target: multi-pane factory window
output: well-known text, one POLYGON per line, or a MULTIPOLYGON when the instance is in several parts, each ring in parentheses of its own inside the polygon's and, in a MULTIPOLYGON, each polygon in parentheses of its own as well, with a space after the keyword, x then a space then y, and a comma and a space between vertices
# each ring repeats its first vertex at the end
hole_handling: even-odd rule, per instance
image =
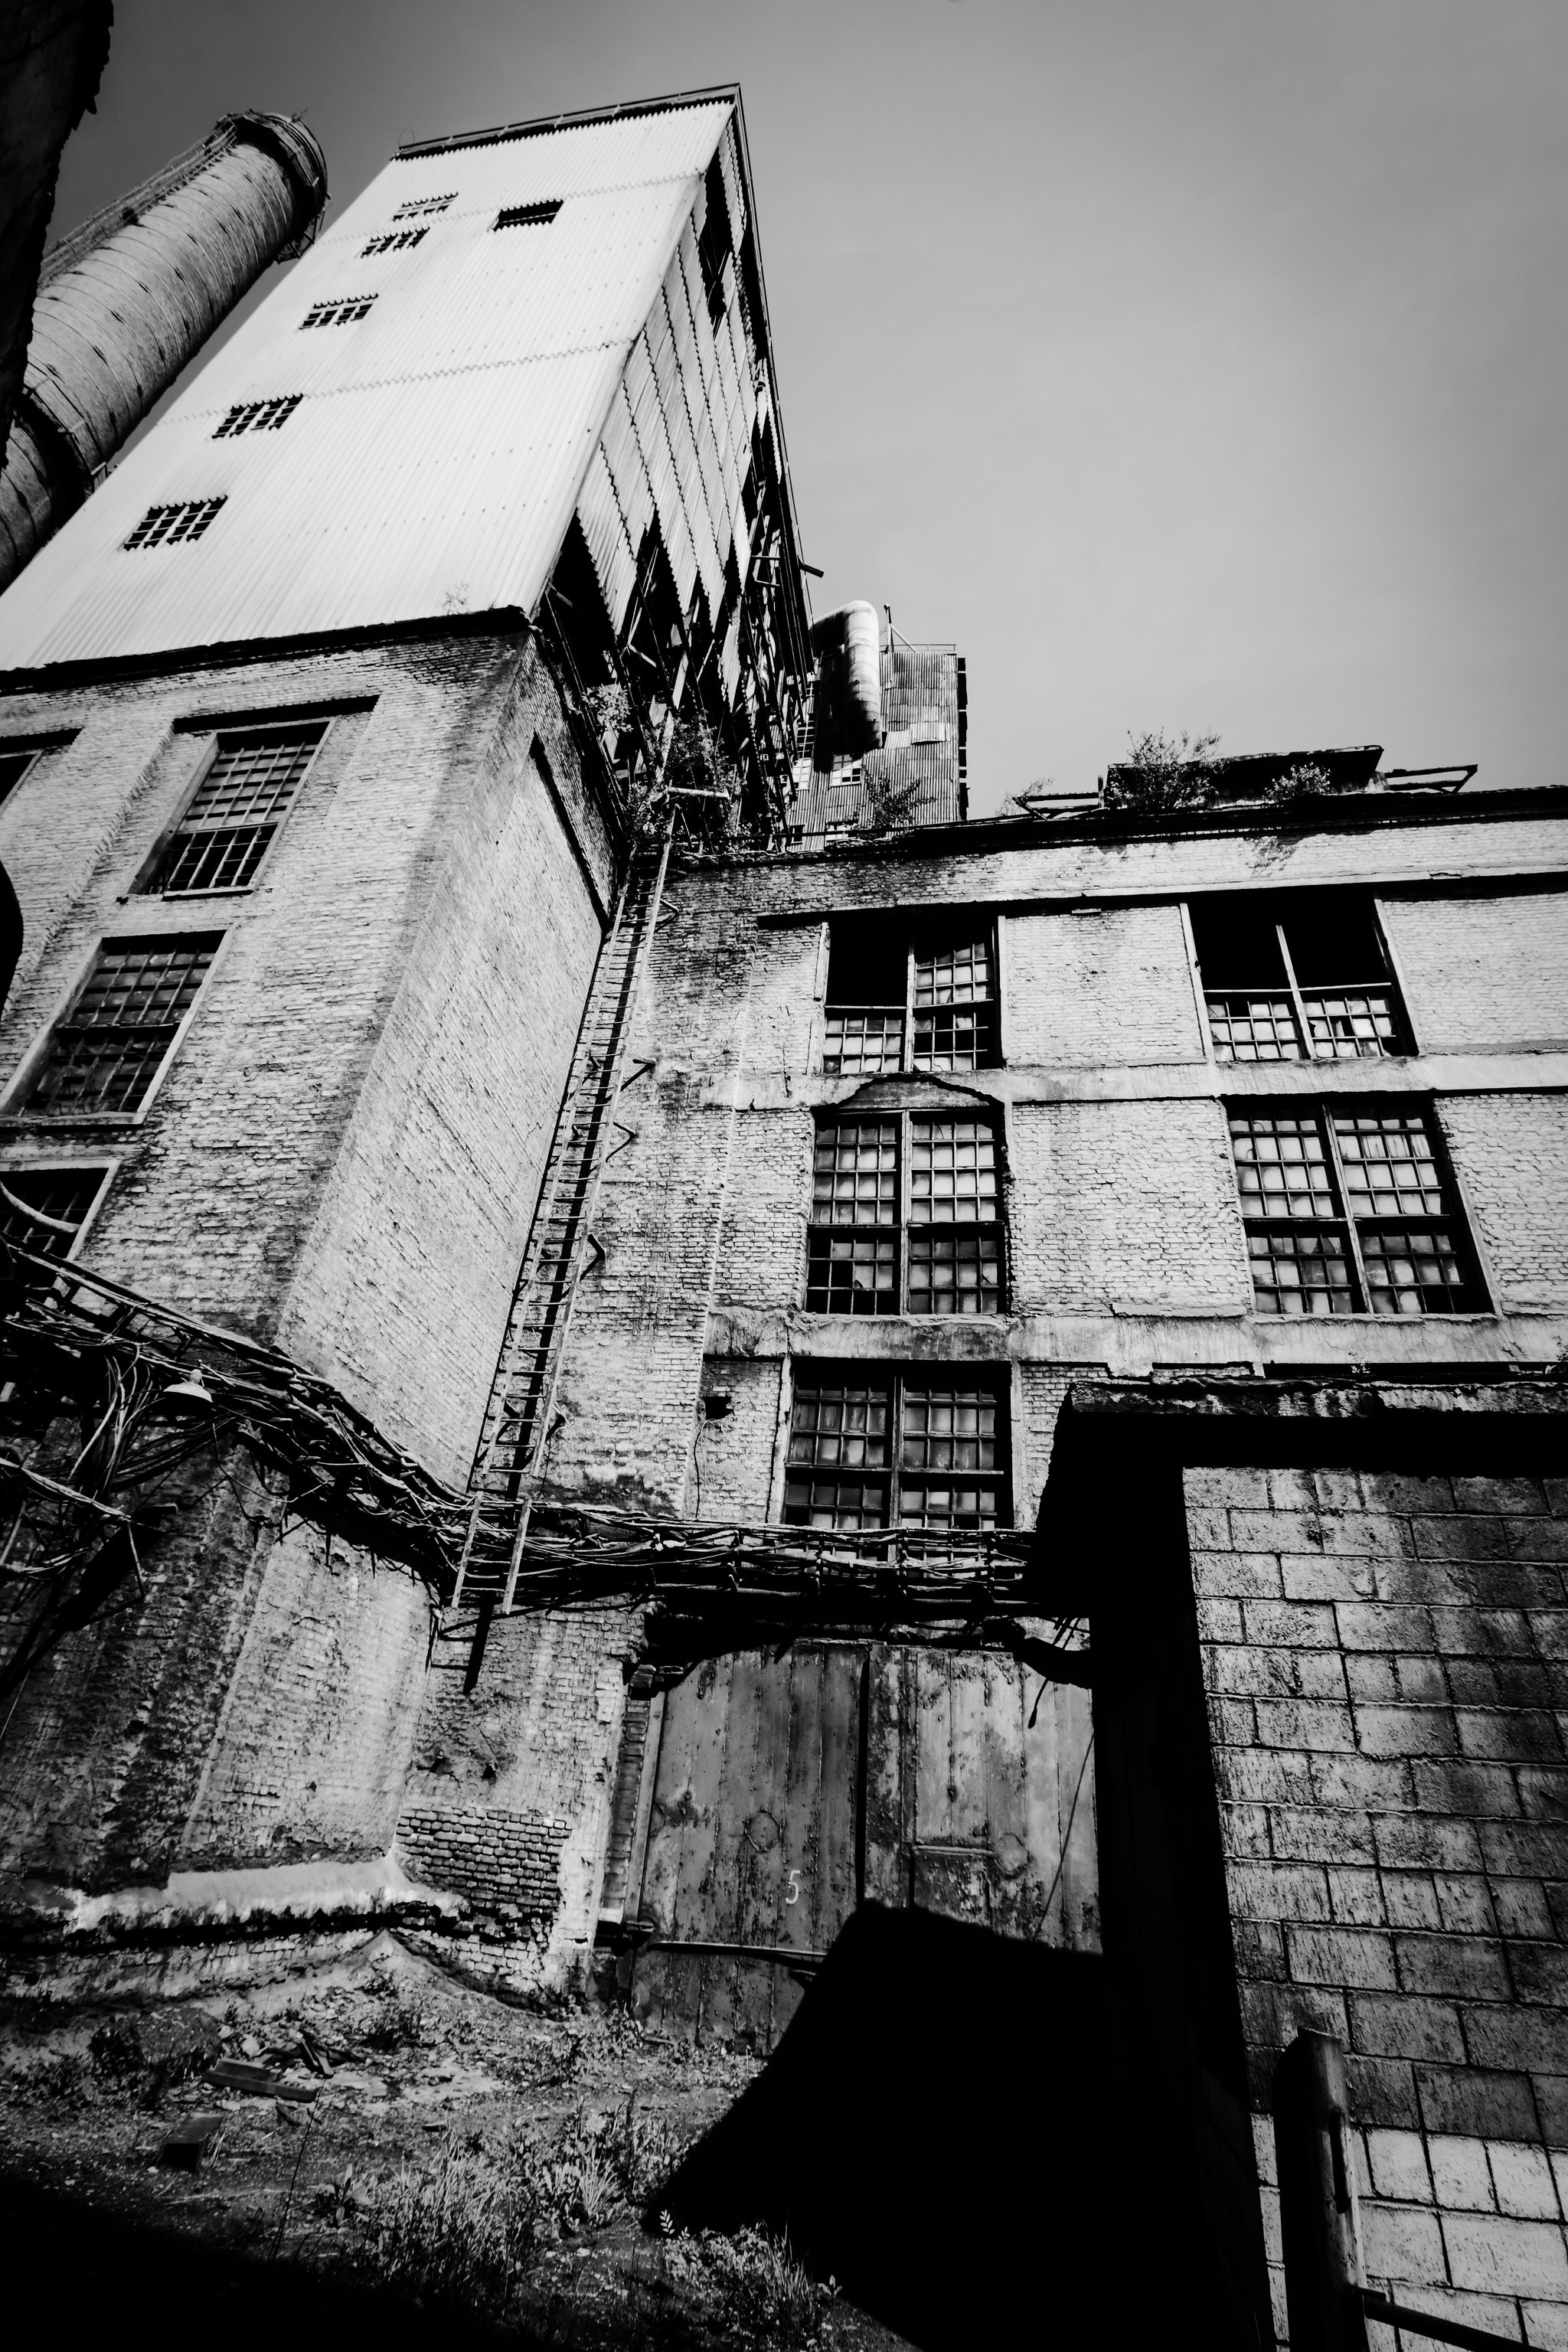
POLYGON ((498 215, 492 226, 493 229, 499 230, 529 226, 545 226, 552 222, 562 208, 563 200, 555 199, 503 208, 498 215))
POLYGON ((39 756, 37 749, 23 748, 9 749, 0 746, 0 803, 4 803, 23 781, 39 756))
POLYGON ((357 298, 344 298, 315 304, 307 313, 301 322, 302 329, 321 328, 354 322, 367 317, 376 297, 372 295, 357 298))
POLYGON ((1190 911, 1215 1059, 1248 1063, 1384 1057, 1410 1052, 1410 1036, 1370 897, 1359 891, 1310 891, 1272 899, 1259 894, 1193 901, 1190 911))
POLYGON ((215 430, 214 437, 230 437, 255 431, 279 429, 301 404, 302 395, 287 395, 241 404, 231 408, 215 430))
POLYGON ((40 1168, 0 1167, 0 1238, 36 1255, 62 1260, 68 1257, 102 1188, 108 1171, 103 1165, 40 1168))
POLYGON ((786 1460, 784 1517, 786 1524, 847 1532, 886 1528, 978 1532, 1010 1524, 1006 1392, 1003 1380, 966 1369, 821 1367, 797 1367, 786 1460))
POLYGON ((438 196, 410 200, 396 207, 391 218, 395 222, 439 214, 445 211, 455 199, 456 191, 438 196))
POLYGON ((151 507, 122 544, 127 551, 196 539, 206 531, 226 500, 224 496, 151 507))
POLYGON ((1431 1112, 1400 1106, 1302 1106, 1231 1108, 1230 1127, 1258 1312, 1300 1316, 1484 1312, 1487 1303, 1431 1112))
POLYGON ((824 1048, 824 1071, 851 1076, 902 1070, 950 1073, 988 1066, 999 1059, 995 946, 991 925, 975 920, 913 933, 886 919, 870 921, 849 919, 832 925, 824 1048))
POLYGON ((411 248, 417 246, 428 232, 422 227, 391 231, 370 239, 361 249, 361 257, 369 257, 388 252, 411 248))
POLYGON ((326 730, 326 721, 310 721, 236 730, 218 734, 210 761, 192 800, 142 887, 149 891, 182 895, 237 890, 248 886, 290 807, 326 730))
POLYGON ((135 1112, 143 1103, 213 961, 218 940, 209 936, 104 943, 77 997, 55 1027, 26 1098, 26 1111, 82 1118, 135 1112))
POLYGON ((886 1118, 825 1119, 816 1129, 805 1303, 808 1312, 856 1315, 935 1314, 967 1315, 1001 1312, 1005 1294, 995 1130, 987 1119, 902 1114, 886 1118))

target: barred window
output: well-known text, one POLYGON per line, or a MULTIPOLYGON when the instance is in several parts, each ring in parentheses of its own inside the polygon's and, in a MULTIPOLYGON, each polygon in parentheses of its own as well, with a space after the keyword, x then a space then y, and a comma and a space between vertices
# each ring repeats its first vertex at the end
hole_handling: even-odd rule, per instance
POLYGON ((562 208, 563 200, 547 200, 504 208, 499 214, 492 226, 495 231, 528 226, 544 226, 552 222, 562 208))
POLYGON ((868 1315, 998 1313, 1005 1302, 996 1133, 988 1119, 901 1115, 883 1119, 825 1119, 816 1131, 805 1302, 808 1312, 868 1315))
POLYGON ((301 404, 302 395, 296 394, 270 398, 241 404, 231 408, 215 430, 214 437, 232 437, 250 432, 279 429, 301 404))
POLYGON ((804 1366, 797 1370, 786 1461, 784 1518, 786 1524, 848 1532, 896 1527, 978 1533, 1010 1524, 1006 1396, 1003 1380, 983 1374, 889 1368, 871 1373, 804 1366))
POLYGON ((1191 915, 1215 1059, 1252 1064, 1321 1059, 1378 1058, 1410 1052, 1410 1036, 1370 894, 1353 891, 1304 891, 1269 898, 1266 894, 1229 895, 1193 902, 1191 915))
POLYGON ((426 227, 421 227, 390 231, 372 238, 361 249, 361 257, 369 257, 387 252, 411 248, 417 246, 427 234, 426 227))
POLYGON ((324 721, 280 724, 219 734, 210 763, 190 803, 142 887, 167 896, 236 890, 248 886, 292 803, 327 728, 324 721))
POLYGON ((1410 1315, 1484 1311, 1487 1302, 1431 1113, 1426 1108, 1321 1106, 1289 1109, 1232 1108, 1230 1128, 1257 1307, 1265 1314, 1319 1316, 1352 1314, 1410 1315))
POLYGON ((104 943, 78 996, 55 1027, 25 1102, 29 1112, 82 1117, 134 1112, 142 1105, 209 969, 218 943, 216 935, 104 943))
POLYGON ((410 200, 396 207, 392 216, 394 222, 436 215, 445 211, 455 199, 457 191, 437 196, 410 200))
POLYGON ((36 1255, 62 1260, 68 1257, 104 1185, 110 1170, 100 1164, 66 1167, 0 1167, 0 1237, 36 1255))
POLYGON ((301 329, 321 328, 355 322, 367 317, 376 297, 372 294, 363 297, 337 299, 313 305, 301 321, 301 329))
POLYGON ((973 922, 915 933, 886 919, 868 920, 850 918, 832 925, 823 1066, 829 1075, 863 1076, 910 1069, 948 1074, 993 1065, 999 1059, 995 949, 991 927, 973 922))
POLYGON ((226 501, 224 496, 151 507, 122 544, 127 551, 196 539, 205 533, 226 501))

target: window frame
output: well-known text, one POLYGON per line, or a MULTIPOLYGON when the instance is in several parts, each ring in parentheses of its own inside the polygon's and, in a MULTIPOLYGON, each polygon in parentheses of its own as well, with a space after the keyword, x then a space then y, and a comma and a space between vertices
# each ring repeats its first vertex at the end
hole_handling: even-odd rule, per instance
POLYGON ((800 1293, 804 1313, 863 1320, 908 1319, 950 1327, 1008 1314, 1010 1262, 1005 1192, 1007 1160, 1005 1123, 1000 1108, 924 1106, 879 1108, 827 1105, 819 1108, 813 1116, 811 1180, 800 1293), (965 1124, 988 1129, 993 1143, 996 1213, 990 1220, 913 1219, 914 1128, 922 1125, 965 1124), (894 1218, 872 1221, 820 1219, 816 1213, 816 1155, 824 1134, 847 1128, 895 1128, 894 1218), (910 1248, 914 1234, 935 1233, 995 1237, 997 1303, 971 1311, 910 1307, 910 1248), (814 1242, 839 1234, 892 1237, 896 1269, 896 1304, 890 1308, 812 1306, 814 1242))
MULTIPOLYGON (((41 1176, 98 1176, 99 1181, 67 1248, 56 1262, 62 1266, 75 1261, 100 1212, 104 1200, 122 1164, 117 1155, 103 1155, 83 1160, 67 1160, 56 1158, 0 1159, 0 1190, 8 1192, 13 1180, 41 1176)), ((18 1202, 17 1206, 26 1212, 26 1202, 18 1202)))
MULTIPOLYGON (((199 762, 174 814, 135 874, 129 896, 135 898, 160 898, 171 905, 248 896, 260 887, 280 838, 298 808, 332 729, 333 716, 298 718, 281 712, 276 719, 253 719, 238 725, 215 727, 207 738, 199 762), (272 732, 288 727, 306 728, 317 725, 321 730, 281 815, 270 824, 270 836, 247 881, 190 890, 167 890, 159 878, 221 753, 224 737, 272 732)), ((233 831, 261 831, 262 825, 227 827, 233 831)))
MULTIPOLYGON (((875 1003, 837 1003, 832 994, 833 923, 855 922, 855 915, 829 917, 825 927, 828 942, 822 998, 821 1069, 824 1076, 856 1077, 863 1083, 878 1077, 945 1078, 956 1074, 936 1061, 915 1062, 916 963, 923 944, 920 914, 904 929, 903 959, 904 968, 900 1058, 896 1064, 881 1063, 877 1068, 843 1069, 841 1054, 835 1058, 828 1044, 833 1013, 886 1014, 900 1009, 892 998, 875 1003)), ((989 961, 991 989, 987 997, 971 1000, 976 1010, 984 1008, 990 1013, 990 1053, 958 1067, 973 1071, 1005 1067, 1002 982, 1002 919, 995 914, 977 912, 971 944, 984 944, 989 961)), ((962 929, 962 919, 941 916, 930 919, 933 930, 962 929)))
MULTIPOLYGON (((1359 891, 1386 976, 1382 982, 1355 982, 1303 987, 1289 937, 1292 895, 1266 890, 1215 893, 1181 901, 1205 1057, 1218 1068, 1284 1069, 1305 1066, 1407 1061, 1420 1051, 1403 980, 1394 958, 1378 897, 1371 888, 1359 891), (1206 980, 1198 944, 1198 920, 1194 911, 1216 898, 1258 898, 1269 914, 1283 975, 1283 986, 1228 988, 1206 980), (1386 994, 1393 1041, 1375 1054, 1341 1054, 1315 1040, 1309 1006, 1314 1000, 1378 987, 1386 994), (1213 999, 1286 1000, 1297 1054, 1271 1057, 1223 1052, 1215 1031, 1213 999)), ((1296 922, 1310 920, 1310 909, 1296 908, 1296 922)))
POLYGON ((76 970, 73 980, 37 1032, 0 1095, 0 1123, 7 1132, 41 1129, 50 1133, 87 1129, 128 1131, 144 1124, 224 961, 231 933, 194 924, 188 931, 176 929, 102 936, 96 940, 76 970), (206 968, 136 1108, 131 1110, 76 1109, 63 1111, 30 1108, 31 1098, 55 1038, 82 998, 103 953, 204 944, 212 947, 206 968))
POLYGON ((560 214, 565 198, 534 200, 520 205, 500 207, 490 225, 491 234, 511 228, 552 226, 560 214))
POLYGON ((988 1360, 885 1359, 845 1361, 830 1357, 799 1356, 787 1359, 787 1376, 781 1383, 777 1473, 769 1508, 774 1523, 799 1528, 804 1535, 830 1545, 909 1537, 982 1538, 992 1530, 942 1527, 903 1520, 899 1509, 904 1476, 905 1402, 911 1391, 973 1389, 988 1392, 994 1406, 995 1469, 955 1474, 990 1482, 995 1493, 994 1531, 1010 1531, 1016 1524, 1014 1378, 1010 1365, 988 1360), (790 1457, 797 1407, 805 1392, 832 1387, 885 1391, 889 1398, 890 1439, 886 1469, 849 1476, 882 1477, 886 1480, 887 1518, 870 1528, 817 1528, 807 1519, 789 1517, 788 1490, 793 1469, 813 1473, 817 1465, 795 1465, 790 1457))
POLYGON ((1323 1322, 1403 1325, 1496 1315, 1495 1297, 1434 1099, 1419 1096, 1376 1097, 1347 1091, 1342 1094, 1228 1097, 1223 1104, 1247 1249, 1247 1279, 1253 1292, 1248 1312, 1269 1325, 1323 1322), (1335 1204, 1332 1215, 1289 1217, 1250 1214, 1241 1188, 1233 1121, 1288 1118, 1314 1122, 1335 1204), (1368 1118, 1419 1118, 1429 1149, 1443 1205, 1438 1213, 1356 1214, 1337 1121, 1368 1118), (1268 1309, 1258 1302, 1250 1243, 1254 1229, 1342 1235, 1353 1304, 1321 1316, 1268 1309), (1418 1314, 1382 1311, 1373 1305, 1373 1287, 1367 1277, 1363 1234, 1390 1224, 1447 1229, 1468 1297, 1463 1305, 1423 1307, 1418 1314))
POLYGON ((189 546, 205 537, 228 502, 227 491, 202 498, 156 501, 146 509, 120 545, 120 551, 148 553, 163 549, 189 546), (180 531, 177 537, 173 535, 173 527, 152 539, 144 535, 155 517, 172 514, 203 517, 194 527, 180 531))
POLYGON ((212 437, 231 440, 264 431, 279 432, 298 411, 305 397, 301 393, 284 395, 273 395, 232 404, 215 428, 212 437))
POLYGON ((379 296, 376 290, 368 294, 343 298, 320 298, 311 301, 300 323, 300 330, 332 328, 364 322, 379 296))

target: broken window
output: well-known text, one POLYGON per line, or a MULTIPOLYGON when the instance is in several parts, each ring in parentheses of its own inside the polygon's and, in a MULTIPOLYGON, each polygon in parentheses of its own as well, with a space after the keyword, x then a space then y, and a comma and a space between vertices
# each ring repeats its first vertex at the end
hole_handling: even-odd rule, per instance
POLYGON ((216 953, 217 937, 206 936, 103 944, 81 989, 53 1030, 26 1097, 26 1111, 83 1118, 135 1112, 142 1106, 216 953))
POLYGON ((1375 1058, 1410 1052, 1411 1040, 1370 894, 1355 891, 1306 891, 1272 899, 1261 894, 1222 896, 1191 902, 1191 916, 1215 1055, 1221 1061, 1264 1063, 1317 1059, 1375 1058))
POLYGON ((829 1074, 854 1076, 904 1070, 948 1073, 990 1066, 999 1059, 994 938, 990 925, 972 922, 914 932, 886 919, 869 921, 850 919, 832 924, 823 1068, 829 1074))
POLYGON ((998 1313, 1004 1294, 996 1133, 988 1119, 900 1114, 887 1118, 824 1119, 816 1130, 805 1305, 810 1312, 860 1315, 998 1313))
POLYGON ((0 804, 7 799, 27 774, 40 755, 38 749, 23 747, 12 748, 0 747, 0 804))
POLYGON ((492 226, 495 230, 528 226, 542 226, 551 224, 562 209, 562 200, 554 199, 502 208, 492 226))
POLYGON ((1000 1376, 919 1368, 859 1370, 797 1368, 787 1454, 784 1518, 786 1524, 849 1532, 889 1527, 975 1532, 1010 1524, 1005 1384, 1000 1376))
POLYGON ((321 328, 354 322, 367 317, 376 297, 373 294, 364 297, 339 299, 314 304, 301 321, 301 329, 321 328))
POLYGON ((213 437, 230 437, 255 431, 279 429, 301 404, 302 395, 287 395, 246 403, 231 407, 215 431, 213 437))
POLYGON ((313 720, 219 733, 211 761, 192 800, 142 887, 170 896, 237 890, 248 886, 293 801, 326 730, 326 722, 313 720))
POLYGON ((426 227, 419 227, 391 231, 370 239, 361 249, 362 257, 369 257, 387 252, 411 248, 417 246, 427 233, 426 227))
POLYGON ((213 498, 151 507, 122 544, 126 551, 197 539, 206 531, 226 500, 222 495, 213 498))
POLYGON ((34 1255, 61 1260, 68 1257, 88 1216, 99 1198, 110 1171, 102 1164, 63 1167, 0 1167, 0 1237, 34 1255))
POLYGON ((408 201, 395 208, 392 217, 395 222, 438 214, 445 211, 455 199, 456 191, 442 195, 408 201))
POLYGON ((1230 1109, 1230 1127, 1258 1312, 1282 1316, 1411 1315, 1485 1311, 1487 1302, 1433 1118, 1427 1109, 1349 1105, 1230 1109))

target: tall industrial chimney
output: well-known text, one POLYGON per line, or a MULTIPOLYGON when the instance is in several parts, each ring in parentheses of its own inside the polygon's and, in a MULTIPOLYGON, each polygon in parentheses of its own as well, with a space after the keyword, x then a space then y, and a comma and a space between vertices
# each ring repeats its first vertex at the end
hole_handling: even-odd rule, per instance
POLYGON ((225 118, 206 139, 59 242, 44 258, 26 373, 0 476, 0 587, 6 585, 89 494, 99 473, 270 263, 300 253, 314 236, 327 200, 326 163, 319 143, 299 121, 258 112, 225 118))

